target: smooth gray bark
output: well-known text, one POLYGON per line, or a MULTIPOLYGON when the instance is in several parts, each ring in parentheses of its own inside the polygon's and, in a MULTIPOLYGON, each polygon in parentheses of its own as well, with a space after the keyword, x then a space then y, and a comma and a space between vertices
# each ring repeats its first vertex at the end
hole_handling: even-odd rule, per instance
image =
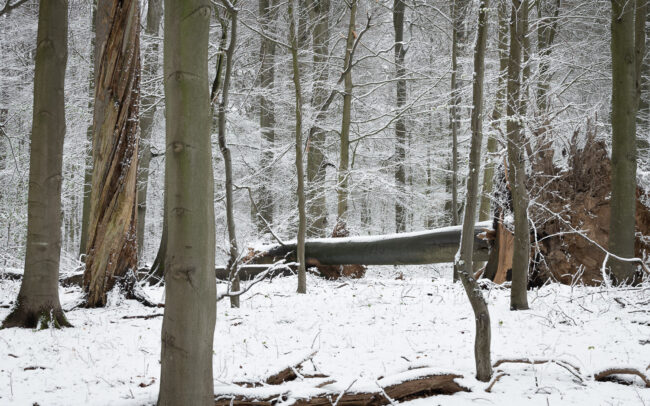
POLYGON ((57 327, 70 326, 61 308, 58 293, 58 281, 61 245, 61 194, 63 146, 66 129, 64 93, 64 82, 68 51, 67 43, 68 25, 68 0, 45 0, 40 2, 34 78, 34 98, 30 158, 28 201, 28 225, 24 274, 15 307, 3 322, 2 327, 47 328, 50 324, 57 327))
POLYGON ((512 8, 510 26, 510 50, 508 70, 507 105, 507 142, 508 164, 508 179, 512 196, 514 215, 514 248, 512 274, 511 299, 510 310, 519 310, 528 309, 527 294, 528 274, 530 251, 530 234, 527 211, 528 207, 528 197, 525 183, 526 179, 525 166, 525 140, 522 129, 521 104, 521 67, 523 36, 523 12, 525 5, 521 0, 512 0, 512 8))
POLYGON ((404 232, 406 229, 407 207, 404 200, 405 196, 406 170, 405 170, 407 134, 405 117, 400 113, 406 103, 407 94, 406 79, 406 71, 404 63, 406 52, 406 48, 404 42, 404 24, 405 4, 404 0, 394 0, 393 9, 393 18, 394 38, 395 42, 394 53, 397 80, 396 85, 396 105, 399 116, 395 123, 395 133, 396 139, 395 144, 396 164, 395 179, 397 191, 397 195, 395 201, 395 214, 396 232, 404 232))
POLYGON ((212 167, 210 134, 211 118, 208 79, 208 45, 210 18, 212 7, 209 0, 164 0, 164 67, 166 110, 166 167, 165 178, 168 230, 167 246, 165 260, 165 312, 162 325, 161 374, 158 406, 194 405, 199 406, 214 405, 213 373, 212 369, 214 329, 216 316, 215 251, 215 223, 213 201, 214 180, 212 167))

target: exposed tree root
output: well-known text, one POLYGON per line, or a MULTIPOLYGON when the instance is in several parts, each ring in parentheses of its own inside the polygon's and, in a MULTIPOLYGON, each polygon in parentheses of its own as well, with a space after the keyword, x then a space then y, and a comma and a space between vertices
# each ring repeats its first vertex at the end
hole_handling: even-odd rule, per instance
POLYGON ((40 329, 69 327, 73 327, 67 320, 64 313, 60 307, 55 308, 50 306, 41 307, 37 310, 32 309, 25 305, 19 300, 17 305, 5 319, 0 328, 11 328, 16 327, 25 328, 40 329))

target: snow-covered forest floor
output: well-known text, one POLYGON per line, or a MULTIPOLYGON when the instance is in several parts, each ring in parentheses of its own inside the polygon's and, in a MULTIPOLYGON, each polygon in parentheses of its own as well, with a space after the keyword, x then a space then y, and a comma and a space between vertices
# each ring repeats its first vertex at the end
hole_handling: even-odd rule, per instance
MULTIPOLYGON (((245 391, 230 384, 243 381, 259 381, 315 352, 312 361, 304 362, 302 373, 319 372, 331 378, 299 379, 284 385, 290 399, 325 381, 335 380, 328 389, 350 391, 377 388, 379 378, 387 379, 415 367, 428 366, 430 371, 450 372, 464 376, 457 381, 472 391, 405 402, 409 405, 520 404, 557 405, 650 405, 650 392, 639 378, 629 378, 631 384, 593 381, 593 374, 609 367, 634 367, 648 374, 650 365, 650 285, 631 289, 551 285, 529 292, 530 311, 509 312, 509 289, 485 289, 492 320, 492 359, 521 358, 563 360, 580 369, 577 375, 553 362, 537 365, 505 363, 494 369, 507 373, 493 386, 491 394, 484 391, 488 384, 474 380, 474 319, 462 286, 448 280, 449 267, 406 267, 371 267, 364 279, 332 281, 308 277, 308 295, 296 295, 296 278, 286 277, 258 284, 243 298, 241 309, 231 309, 227 300, 219 301, 214 344, 215 393, 222 394, 245 391)), ((110 306, 100 309, 74 309, 66 313, 74 328, 34 331, 19 329, 0 330, 0 405, 154 405, 158 394, 161 316, 146 319, 126 317, 162 314, 162 309, 147 308, 137 303, 112 296, 110 306)), ((4 319, 21 283, 0 279, 0 319, 4 319)), ((61 288, 60 294, 64 308, 73 307, 82 293, 77 288, 61 288)), ((146 288, 147 293, 156 301, 163 301, 163 288, 146 288)), ((244 390, 263 393, 267 388, 244 390)))

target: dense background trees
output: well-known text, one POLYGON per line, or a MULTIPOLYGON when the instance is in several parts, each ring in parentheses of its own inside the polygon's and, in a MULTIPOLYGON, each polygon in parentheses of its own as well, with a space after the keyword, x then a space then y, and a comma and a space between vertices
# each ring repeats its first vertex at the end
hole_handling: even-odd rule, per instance
MULTIPOLYGON (((471 45, 477 28, 478 2, 404 0, 403 23, 399 12, 394 16, 394 1, 308 1, 295 5, 303 99, 303 149, 306 163, 307 231, 310 236, 330 235, 337 221, 339 201, 347 201, 346 225, 353 235, 417 230, 451 224, 455 215, 447 202, 453 200, 453 156, 457 156, 457 204, 462 211, 469 152, 472 63, 471 45), (345 67, 351 6, 356 7, 352 44, 356 46, 351 66, 345 67), (344 105, 346 95, 350 102, 348 146, 341 149, 344 105), (453 155, 452 131, 457 133, 457 154, 453 155), (454 53, 453 28, 458 32, 458 52, 454 53), (454 7, 464 10, 461 15, 453 14, 454 7)), ((294 148, 295 99, 293 90, 286 4, 275 1, 237 3, 240 24, 234 56, 226 122, 233 175, 233 211, 240 249, 260 240, 274 241, 269 229, 282 239, 294 238, 298 225, 294 148)), ((610 41, 611 1, 546 0, 528 3, 529 48, 522 57, 522 67, 528 71, 521 93, 526 108, 518 116, 528 154, 539 155, 551 148, 557 165, 564 165, 573 133, 591 118, 604 139, 611 143, 611 66, 610 41)), ((20 269, 25 252, 30 131, 32 108, 31 87, 38 6, 31 0, 1 16, 0 102, 3 134, 0 138, 0 205, 10 209, 0 212, 0 264, 20 269)), ((62 261, 67 270, 77 265, 81 235, 85 153, 91 149, 86 137, 90 118, 88 86, 92 63, 92 0, 70 1, 69 57, 65 94, 68 132, 64 148, 62 195, 62 261)), ((153 1, 142 7, 143 55, 141 126, 144 139, 142 157, 151 157, 148 170, 142 165, 140 181, 140 264, 151 264, 159 248, 163 226, 164 106, 161 69, 151 67, 162 60, 161 26, 155 21, 160 5, 153 1)), ((490 151, 489 158, 499 174, 506 149, 505 95, 499 96, 504 37, 497 11, 507 9, 508 16, 512 2, 500 1, 491 4, 486 56, 485 111, 492 112, 482 123, 490 151)), ((212 134, 218 248, 228 246, 225 210, 224 166, 217 147, 217 126, 212 134)), ((224 27, 215 20, 211 26, 208 69, 210 78, 214 78, 224 27)), ((638 181, 647 184, 648 173, 644 149, 639 149, 638 181)), ((649 137, 641 116, 636 140, 641 144, 649 137)), ((229 251, 217 248, 216 262, 227 263, 229 251)), ((639 111, 647 111, 647 95, 641 91, 639 111)), ((649 65, 641 59, 641 73, 649 65)))

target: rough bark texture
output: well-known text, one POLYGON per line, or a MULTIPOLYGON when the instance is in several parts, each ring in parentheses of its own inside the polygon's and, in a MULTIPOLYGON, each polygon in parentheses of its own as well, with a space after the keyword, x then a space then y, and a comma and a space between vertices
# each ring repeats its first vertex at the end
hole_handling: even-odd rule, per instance
POLYGON ((406 70, 404 64, 406 49, 404 45, 404 24, 405 4, 403 0, 394 0, 393 11, 393 21, 395 45, 394 54, 396 69, 396 103, 397 111, 400 115, 395 122, 395 133, 396 139, 395 143, 396 165, 395 178, 397 193, 395 204, 395 214, 396 232, 404 232, 406 229, 406 221, 407 215, 405 201, 405 192, 406 173, 405 169, 406 151, 406 141, 407 135, 405 119, 400 110, 403 109, 406 102, 407 93, 406 82, 406 70))
POLYGON ((461 235, 459 253, 456 257, 455 266, 458 272, 458 276, 463 285, 475 315, 476 333, 474 350, 476 366, 476 376, 478 380, 489 381, 492 375, 490 347, 491 340, 490 319, 487 304, 476 281, 473 276, 474 228, 478 196, 479 174, 481 163, 482 132, 483 96, 483 85, 485 73, 485 58, 488 23, 487 18, 489 5, 488 0, 482 0, 479 4, 478 31, 474 55, 473 95, 473 104, 471 116, 471 129, 472 133, 469 164, 469 170, 463 226, 461 235))
POLYGON ((343 101, 342 124, 340 138, 340 155, 338 172, 337 193, 337 223, 345 227, 347 223, 348 207, 349 162, 349 137, 351 121, 352 93, 353 89, 352 74, 352 69, 349 69, 353 53, 353 46, 356 35, 355 29, 356 25, 357 0, 351 0, 349 8, 350 15, 346 43, 346 50, 344 64, 346 68, 344 76, 344 90, 343 101))
MULTIPOLYGON (((142 255, 144 244, 144 235, 147 206, 147 192, 150 161, 152 157, 151 150, 151 137, 156 109, 156 103, 155 84, 149 89, 142 89, 141 113, 140 120, 141 136, 139 150, 139 161, 137 179, 137 214, 138 218, 137 231, 138 258, 142 261, 142 255)), ((144 64, 143 75, 145 83, 158 83, 156 79, 159 63, 159 46, 158 39, 162 14, 162 0, 148 0, 147 19, 145 30, 145 35, 147 39, 147 43, 144 53, 144 64)))
POLYGON ((212 7, 208 0, 164 0, 164 67, 166 110, 166 167, 165 178, 168 230, 167 246, 165 260, 165 311, 162 328, 161 372, 158 406, 195 405, 214 405, 212 361, 213 355, 212 348, 216 315, 216 289, 214 269, 215 245, 215 226, 213 202, 213 177, 210 136, 211 117, 207 67, 209 28, 212 7))
POLYGON ((528 197, 526 188, 525 157, 525 140, 520 120, 521 90, 520 76, 521 72, 521 56, 523 40, 523 10, 524 6, 520 0, 512 0, 512 8, 510 26, 510 50, 508 71, 507 114, 508 118, 507 125, 508 177, 512 195, 515 223, 515 236, 513 258, 511 300, 510 306, 512 310, 528 309, 527 296, 527 289, 530 246, 530 235, 527 212, 528 206, 528 197))
MULTIPOLYGON (((635 65, 634 10, 634 2, 625 0, 612 0, 611 43, 612 65, 612 158, 611 209, 609 243, 609 250, 618 257, 629 258, 634 257, 636 193, 636 121, 637 93, 635 65)), ((611 272, 617 284, 634 282, 635 265, 629 262, 610 260, 611 272)))
POLYGON ((28 203, 28 225, 24 276, 15 306, 3 323, 2 327, 46 328, 51 324, 57 327, 69 326, 61 308, 58 295, 58 281, 61 245, 61 194, 63 142, 66 131, 64 93, 64 82, 67 58, 68 0, 40 1, 35 67, 33 119, 31 140, 28 203))
POLYGON ((136 214, 136 183, 138 147, 139 81, 140 54, 139 49, 139 2, 133 0, 117 3, 107 0, 99 0, 97 12, 97 44, 96 83, 93 128, 93 169, 88 241, 84 279, 84 290, 86 294, 86 306, 93 307, 106 305, 106 295, 120 279, 127 293, 131 291, 135 280, 132 273, 137 269, 136 214))
MULTIPOLYGON (((325 187, 326 163, 324 151, 325 145, 325 131, 315 124, 309 135, 307 151, 307 206, 309 223, 306 234, 310 237, 324 237, 327 231, 327 212, 325 187)), ((313 47, 313 60, 314 80, 311 105, 315 108, 319 108, 324 105, 328 97, 326 85, 329 75, 328 63, 329 49, 329 20, 330 0, 312 0, 313 47)))
POLYGON ((302 148, 302 94, 300 80, 300 65, 298 55, 300 42, 297 37, 295 23, 293 0, 289 0, 288 7, 288 12, 290 20, 289 35, 289 42, 291 46, 292 64, 293 79, 295 94, 295 160, 297 179, 297 195, 299 218, 297 241, 298 280, 297 293, 306 293, 306 275, 305 252, 306 222, 305 192, 304 181, 304 170, 302 148))
MULTIPOLYGON (((270 96, 274 88, 275 60, 275 52, 276 44, 271 40, 261 35, 260 55, 261 59, 260 78, 261 86, 263 90, 260 96, 260 130, 262 134, 260 170, 260 180, 259 199, 257 206, 260 211, 256 214, 262 217, 265 221, 256 218, 259 231, 266 232, 266 223, 272 224, 273 220, 273 198, 271 188, 273 171, 269 167, 274 160, 275 126, 275 118, 274 103, 270 96)), ((274 13, 272 9, 273 0, 259 0, 259 11, 262 29, 269 33, 273 31, 274 13)))

